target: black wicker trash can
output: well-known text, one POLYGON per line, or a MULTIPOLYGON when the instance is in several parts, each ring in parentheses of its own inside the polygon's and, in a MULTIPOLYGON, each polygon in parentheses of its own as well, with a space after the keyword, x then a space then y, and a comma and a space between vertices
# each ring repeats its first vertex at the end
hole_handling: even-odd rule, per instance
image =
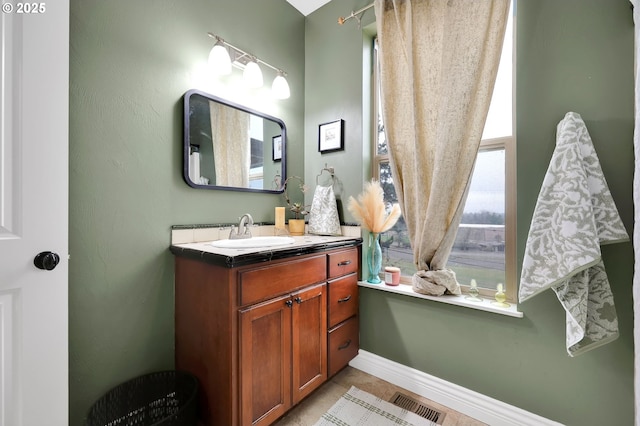
POLYGON ((198 383, 196 378, 188 373, 176 371, 164 371, 149 374, 132 379, 115 387, 94 403, 89 412, 87 420, 87 426, 197 426, 197 395, 198 383))

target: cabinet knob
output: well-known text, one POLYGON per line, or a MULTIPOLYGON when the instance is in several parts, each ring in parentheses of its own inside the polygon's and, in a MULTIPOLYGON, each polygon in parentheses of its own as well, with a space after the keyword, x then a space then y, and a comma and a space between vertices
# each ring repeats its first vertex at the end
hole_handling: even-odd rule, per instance
POLYGON ((287 307, 292 307, 293 303, 291 300, 287 300, 285 303, 287 307))
POLYGON ((297 297, 294 299, 296 303, 300 304, 304 301, 299 297, 297 297))
POLYGON ((348 295, 347 297, 340 299, 338 299, 338 303, 341 303, 349 301, 351 299, 351 295, 348 295))

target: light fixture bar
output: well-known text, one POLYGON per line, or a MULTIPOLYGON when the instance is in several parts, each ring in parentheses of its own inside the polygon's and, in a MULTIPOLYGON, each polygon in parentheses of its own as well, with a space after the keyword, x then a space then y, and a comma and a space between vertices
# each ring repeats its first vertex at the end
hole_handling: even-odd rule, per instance
POLYGON ((286 73, 281 69, 271 65, 260 59, 254 55, 243 50, 229 43, 222 38, 208 31, 208 36, 225 45, 229 47, 242 54, 254 59, 258 63, 262 64, 276 71, 283 73, 286 77, 286 73))

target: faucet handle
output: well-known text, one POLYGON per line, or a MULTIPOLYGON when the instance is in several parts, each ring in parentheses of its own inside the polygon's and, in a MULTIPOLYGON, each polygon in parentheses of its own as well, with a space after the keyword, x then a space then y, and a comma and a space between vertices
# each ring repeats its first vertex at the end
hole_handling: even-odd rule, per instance
POLYGON ((249 213, 242 215, 239 219, 238 229, 233 225, 230 233, 229 238, 230 239, 251 238, 252 236, 249 227, 253 226, 254 222, 252 217, 249 213))

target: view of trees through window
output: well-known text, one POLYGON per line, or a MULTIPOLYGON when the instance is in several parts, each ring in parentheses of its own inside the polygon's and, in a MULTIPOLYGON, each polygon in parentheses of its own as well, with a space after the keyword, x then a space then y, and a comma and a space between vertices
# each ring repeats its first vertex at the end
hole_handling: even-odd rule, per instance
MULTIPOLYGON (((479 152, 468 198, 448 264, 456 273, 458 281, 462 284, 468 284, 473 277, 480 287, 495 288, 496 283, 505 281, 505 259, 504 255, 505 243, 504 178, 504 149, 479 152)), ((381 236, 381 244, 383 251, 384 265, 400 267, 404 275, 411 275, 416 272, 412 250, 405 221, 401 216, 395 226, 381 236)), ((379 179, 385 195, 385 201, 390 204, 398 201, 393 182, 389 161, 380 161, 379 166, 379 179)), ((386 144, 380 148, 386 151, 386 144)))

